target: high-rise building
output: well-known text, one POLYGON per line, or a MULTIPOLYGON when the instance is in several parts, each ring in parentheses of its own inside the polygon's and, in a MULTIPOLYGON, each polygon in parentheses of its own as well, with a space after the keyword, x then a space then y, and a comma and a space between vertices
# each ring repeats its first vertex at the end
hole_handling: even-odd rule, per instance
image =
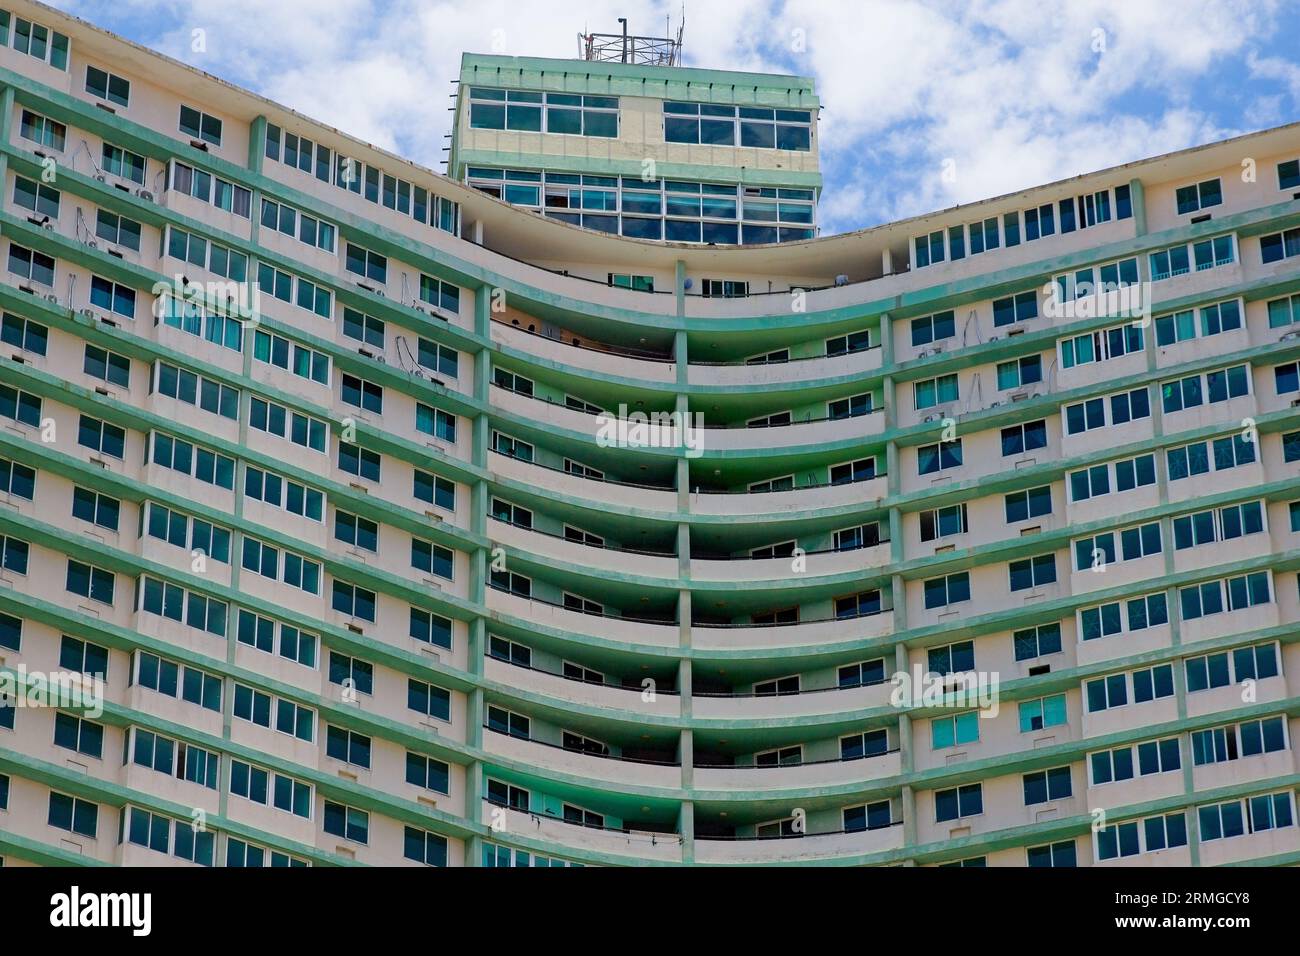
POLYGON ((521 60, 465 58, 448 178, 47 7, 10 1, 0 13, 0 257, 0 712, 0 855, 5 863, 566 865, 799 863, 1028 866, 1300 863, 1295 803, 1300 614, 1300 125, 1265 131, 846 235, 801 239, 780 229, 815 229, 811 203, 781 190, 817 191, 816 102, 810 82, 619 63, 521 60), (745 131, 756 110, 773 110, 769 132, 745 131), (751 246, 750 226, 787 241, 751 246), (697 144, 666 135, 698 121, 697 144))

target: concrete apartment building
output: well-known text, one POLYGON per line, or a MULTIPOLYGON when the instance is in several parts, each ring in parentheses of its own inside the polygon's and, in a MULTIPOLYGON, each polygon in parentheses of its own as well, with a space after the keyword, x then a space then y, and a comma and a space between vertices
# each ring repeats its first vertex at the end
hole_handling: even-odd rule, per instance
POLYGON ((0 854, 5 865, 1202 865, 1300 862, 1295 804, 1300 608, 1300 126, 1283 127, 848 235, 815 238, 817 100, 810 81, 620 63, 465 57, 447 178, 39 4, 9 2, 0 13, 0 257, 0 691, 0 854))

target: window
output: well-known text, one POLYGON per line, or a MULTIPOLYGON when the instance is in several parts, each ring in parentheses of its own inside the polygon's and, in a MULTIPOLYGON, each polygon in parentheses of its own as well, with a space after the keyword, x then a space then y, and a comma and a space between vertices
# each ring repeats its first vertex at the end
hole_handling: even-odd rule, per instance
POLYGON ((983 807, 982 798, 982 783, 974 783, 955 788, 935 791, 935 802, 936 822, 944 822, 982 814, 983 807))
MULTIPOLYGON (((30 56, 60 70, 67 71, 69 48, 69 38, 63 34, 15 15, 13 19, 12 45, 15 50, 30 56)), ((9 12, 0 10, 0 43, 8 45, 9 12)))
POLYGON ((347 270, 366 279, 382 284, 386 284, 388 263, 386 257, 370 251, 352 243, 347 243, 345 265, 347 270))
POLYGON ((860 352, 871 348, 870 341, 870 330, 863 330, 832 338, 826 340, 826 355, 829 357, 860 352))
POLYGON ((369 814, 365 811, 339 804, 326 800, 324 804, 324 814, 323 827, 325 832, 363 845, 368 843, 369 827, 369 814))
POLYGON ((1210 472, 1212 466, 1217 471, 1252 463, 1256 460, 1256 443, 1240 435, 1232 435, 1207 442, 1200 442, 1167 450, 1166 455, 1170 482, 1210 472))
POLYGON ((97 817, 99 808, 97 804, 57 792, 51 791, 49 799, 47 822, 50 826, 92 839, 97 837, 97 817))
POLYGON ((385 348, 385 323, 381 320, 365 315, 353 309, 345 307, 343 311, 343 334, 349 337, 381 350, 385 348))
POLYGON ((1055 582, 1057 578, 1054 553, 1010 562, 1009 566, 1010 588, 1012 592, 1040 587, 1055 582))
POLYGON ((911 342, 914 347, 924 346, 955 336, 955 320, 953 311, 948 311, 912 320, 911 325, 911 342))
POLYGON ((332 651, 329 658, 329 682, 368 695, 373 694, 373 665, 368 662, 332 651))
POLYGON ((1217 178, 1177 188, 1175 193, 1177 212, 1180 216, 1222 204, 1221 181, 1217 178))
POLYGON ((804 151, 811 149, 812 115, 810 111, 678 102, 664 102, 664 133, 666 142, 721 146, 734 146, 804 151))
POLYGON ((926 609, 943 608, 970 599, 969 572, 960 572, 950 575, 924 581, 924 601, 926 609))
POLYGON ((871 413, 873 404, 871 393, 866 393, 828 402, 827 409, 829 419, 836 420, 865 415, 871 413))
POLYGON ((246 465, 244 491, 245 496, 315 521, 323 521, 324 493, 261 469, 246 465))
POLYGON ((13 196, 14 205, 28 209, 34 216, 41 216, 51 219, 57 219, 59 215, 61 195, 60 191, 43 183, 39 183, 16 175, 13 196))
POLYGON ((335 539, 358 548, 374 553, 378 552, 378 526, 376 522, 336 509, 335 518, 335 539))
POLYGON ((411 565, 418 570, 449 580, 453 580, 454 560, 454 552, 447 548, 417 539, 412 539, 411 554, 411 565))
POLYGON ((880 590, 870 590, 855 594, 836 598, 834 603, 835 615, 837 619, 844 619, 874 615, 881 611, 880 590))
POLYGON ((136 290, 98 276, 91 275, 90 301, 91 305, 130 319, 134 319, 136 306, 136 290))
POLYGON ((919 516, 921 542, 927 542, 941 538, 964 533, 968 530, 967 515, 967 505, 963 503, 921 512, 919 516))
POLYGON ((30 501, 34 500, 34 489, 36 477, 35 470, 25 465, 0 457, 0 495, 8 495, 19 498, 24 498, 30 501))
POLYGON ((141 186, 145 185, 146 169, 146 162, 143 156, 106 142, 102 144, 101 159, 101 168, 107 173, 141 186))
POLYGON ((834 549, 838 551, 847 551, 870 547, 880 544, 879 523, 871 523, 835 531, 833 538, 834 549))
POLYGON ((0 535, 0 568, 21 575, 26 575, 28 567, 29 555, 29 543, 10 537, 0 535))
POLYGON ((447 863, 448 842, 445 837, 408 826, 404 826, 404 858, 430 866, 445 867, 447 863))
POLYGON ((120 500, 80 487, 74 487, 72 516, 111 531, 116 531, 118 527, 120 508, 120 500))
POLYGON ((330 360, 328 355, 295 343, 279 335, 257 329, 254 334, 253 359, 287 370, 298 376, 320 384, 328 385, 330 376, 330 360))
POLYGON ((1044 419, 1008 427, 1001 430, 1001 444, 1003 457, 1016 455, 1047 447, 1046 423, 1044 419))
POLYGON ((102 725, 59 711, 55 716, 53 741, 55 745, 95 759, 102 758, 104 730, 102 725))
POLYGON ((1030 867, 1074 868, 1077 864, 1076 855, 1076 846, 1073 840, 1034 847, 1030 847, 1026 849, 1027 864, 1030 867))
POLYGON ((958 380, 956 374, 951 374, 932 379, 919 381, 914 384, 914 401, 916 410, 922 410, 934 407, 940 403, 956 401, 958 397, 958 380))
POLYGON ((928 672, 946 676, 974 670, 975 666, 973 641, 964 641, 953 644, 930 648, 927 653, 928 672))
POLYGON ((373 623, 375 619, 376 596, 375 592, 337 580, 333 581, 332 604, 333 609, 343 614, 373 623))
POLYGON ((1239 800, 1225 803, 1197 807, 1200 840, 1204 842, 1244 835, 1246 831, 1242 805, 1239 800))
POLYGON ((0 341, 25 351, 42 356, 46 354, 48 339, 48 327, 31 320, 5 312, 0 318, 0 341))
POLYGON ((109 605, 113 604, 115 577, 113 572, 68 559, 65 587, 67 591, 109 605))
POLYGON ((380 480, 382 456, 377 452, 340 440, 338 448, 338 466, 341 471, 375 482, 380 480))
MULTIPOLYGON (((867 458, 830 466, 828 479, 833 486, 864 481, 876 477, 875 458, 867 458)), ((774 491, 789 490, 793 488, 793 477, 771 479, 770 483, 762 483, 750 486, 750 491, 774 491), (771 485, 763 488, 762 485, 771 485)))
POLYGON ((1180 550, 1218 541, 1231 539, 1265 531, 1261 502, 1256 501, 1213 510, 1175 517, 1173 523, 1175 549, 1180 550))
POLYGON ((1011 493, 1005 496, 1004 500, 1006 520, 1008 524, 1052 514, 1051 486, 1042 486, 1024 491, 1011 493))
POLYGON ((931 745, 935 750, 977 742, 979 738, 979 712, 971 711, 949 717, 935 718, 931 720, 931 745))
POLYGON ((454 379, 458 377, 459 354, 454 348, 427 340, 421 337, 417 344, 417 362, 425 368, 454 379))
POLYGON ((998 389, 1005 390, 1023 387, 1042 381, 1042 365, 1041 356, 1036 355, 1022 357, 1012 361, 1000 363, 996 366, 998 389))
POLYGON ((48 118, 25 109, 21 113, 20 136, 44 147, 58 151, 63 151, 66 140, 66 126, 48 118))
POLYGON ((936 231, 924 236, 914 238, 914 268, 920 268, 943 262, 945 257, 944 235, 943 231, 936 231))
POLYGON ((1080 403, 1067 405, 1065 409, 1066 432, 1071 435, 1110 425, 1116 425, 1150 417, 1149 395, 1145 387, 1127 392, 1122 392, 1106 397, 1092 398, 1080 403))
POLYGON ((1013 642, 1014 654, 1017 661, 1028 660, 1062 651, 1060 623, 1051 623, 1025 629, 1018 630, 1013 633, 1013 642))
POLYGON ((1268 572, 1255 572, 1250 574, 1221 581, 1213 581, 1179 589, 1180 606, 1184 620, 1190 620, 1230 610, 1239 610, 1271 601, 1268 572), (1227 599, 1225 604, 1225 589, 1227 593, 1227 599))
POLYGON ((263 197, 261 208, 261 222, 263 226, 292 238, 296 238, 307 245, 331 253, 335 251, 336 226, 299 211, 292 207, 263 197))
POLYGON ((873 830, 888 827, 893 824, 892 808, 888 799, 863 806, 845 808, 842 812, 842 824, 845 832, 859 832, 865 830, 873 830))
POLYGON ((329 724, 327 728, 327 756, 364 769, 371 769, 371 738, 367 736, 329 724))
POLYGON ((328 427, 326 423, 253 396, 250 401, 250 427, 272 434, 298 445, 324 453, 328 427))
POLYGON ((1037 317, 1039 313, 1037 295, 1037 291, 1027 291, 1008 297, 996 300, 992 304, 994 323, 994 327, 1001 327, 1028 320, 1037 317))
POLYGON ((1288 792, 1276 793, 1250 797, 1247 802, 1251 832, 1256 832, 1292 826, 1294 821, 1292 801, 1292 795, 1288 792))
POLYGON ((478 87, 472 87, 469 96, 470 127, 476 129, 511 130, 612 138, 618 136, 618 97, 572 94, 553 92, 548 93, 478 87))
POLYGON ((89 64, 86 71, 85 91, 93 96, 125 108, 129 106, 130 86, 130 81, 89 64))
POLYGON ((837 670, 838 685, 841 689, 846 688, 865 686, 871 686, 884 682, 886 678, 884 658, 877 658, 872 660, 841 666, 837 670))
POLYGON ((452 284, 421 273, 419 294, 422 301, 451 314, 459 314, 460 288, 452 284))
POLYGON ((1131 324, 1063 339, 1060 343, 1062 368, 1068 369, 1076 366, 1115 359, 1127 354, 1143 351, 1143 333, 1140 325, 1131 324))
POLYGON ((455 508, 456 487, 455 483, 445 478, 415 469, 413 484, 413 496, 417 499, 434 505, 445 510, 454 512, 455 508))
POLYGON ((442 721, 450 721, 450 692, 442 688, 408 678, 408 708, 422 715, 432 717, 442 721))
POLYGON ((240 390, 164 362, 159 361, 156 365, 156 389, 159 394, 202 409, 232 420, 238 420, 240 390))
POLYGON ((416 753, 406 752, 406 782, 431 791, 445 794, 449 792, 449 766, 445 762, 416 753))
MULTIPOLYGON (((0 384, 0 415, 16 422, 38 428, 41 420, 41 399, 35 395, 0 384)), ((83 415, 83 423, 87 421, 83 415)))
POLYGON ((1066 699, 1064 693, 1022 702, 1018 706, 1020 732, 1031 732, 1066 723, 1066 699))
MULTIPOLYGON (((456 417, 449 413, 417 402, 416 409, 416 430, 452 444, 456 443, 456 417)), ((532 446, 526 446, 527 456, 515 455, 529 461, 532 460, 532 446)))
POLYGON ((531 723, 528 717, 498 707, 491 706, 487 708, 487 727, 499 733, 526 740, 530 738, 531 723))
POLYGON ((1029 806, 1067 798, 1072 795, 1071 776, 1070 767, 1065 766, 1023 775, 1024 804, 1029 806))
POLYGON ((1240 365, 1207 373, 1203 376, 1199 374, 1161 384, 1162 406, 1166 413, 1175 412, 1205 404, 1221 402, 1250 394, 1248 366, 1240 365))
POLYGON ((220 146, 222 135, 222 120, 188 106, 180 105, 179 131, 193 139, 220 146))
POLYGON ((961 466, 963 462, 962 445, 962 438, 952 441, 920 446, 918 450, 918 474, 923 475, 932 474, 945 470, 961 466))
POLYGON ((1278 164, 1277 170, 1280 190, 1300 188, 1300 160, 1290 160, 1278 164))
POLYGON ((10 273, 52 289, 54 284, 55 262, 53 258, 43 253, 30 250, 11 241, 8 265, 10 273))
POLYGON ((527 812, 530 807, 530 794, 527 790, 489 778, 487 786, 487 798, 490 803, 499 806, 507 807, 527 812))

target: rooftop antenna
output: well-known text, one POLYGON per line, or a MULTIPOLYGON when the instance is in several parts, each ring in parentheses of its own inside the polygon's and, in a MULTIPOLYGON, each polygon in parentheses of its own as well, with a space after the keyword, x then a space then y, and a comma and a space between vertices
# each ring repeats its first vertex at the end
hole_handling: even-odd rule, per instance
POLYGON ((605 34, 586 32, 578 34, 580 56, 587 61, 612 62, 627 64, 671 67, 681 65, 681 52, 684 27, 684 7, 683 20, 678 29, 676 36, 671 35, 671 24, 668 22, 668 35, 660 37, 641 36, 630 33, 627 18, 617 18, 622 30, 619 34, 605 34))

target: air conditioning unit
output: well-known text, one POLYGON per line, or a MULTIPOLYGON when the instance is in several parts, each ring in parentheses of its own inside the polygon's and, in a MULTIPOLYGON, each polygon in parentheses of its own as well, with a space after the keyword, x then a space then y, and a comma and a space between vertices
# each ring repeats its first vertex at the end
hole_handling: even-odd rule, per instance
POLYGON ((57 294, 53 293, 49 293, 44 297, 49 301, 58 304, 58 299, 57 294))
POLYGON ((1010 398, 1011 402, 1018 402, 1023 401, 1031 397, 1031 393, 1027 391, 1012 394, 1010 398))
POLYGON ((51 221, 42 224, 44 229, 48 231, 54 231, 54 223, 51 221))
POLYGON ((924 423, 932 423, 941 420, 941 416, 937 414, 931 414, 926 416, 923 420, 924 423))
POLYGON ((89 238, 85 241, 88 248, 95 249, 97 248, 97 241, 93 238, 89 238))
POLYGON ((107 182, 106 175, 102 173, 96 173, 95 178, 98 182, 105 183, 107 182))
POLYGON ((428 314, 427 310, 423 306, 419 305, 413 305, 414 310, 423 314, 428 314))
POLYGON ((154 202, 154 197, 151 191, 141 188, 136 191, 136 195, 142 199, 150 202, 154 202))
POLYGON ((1007 333, 1008 337, 1022 335, 1025 333, 1025 329, 1022 327, 1016 327, 1008 330, 1007 333))
POLYGON ((82 316, 88 319, 94 319, 95 315, 93 309, 85 307, 79 310, 82 316))
POLYGON ((989 337, 989 342, 993 342, 997 341, 1002 337, 998 334, 994 334, 989 337))
POLYGON ((1284 334, 1280 337, 1280 341, 1291 341, 1300 338, 1300 331, 1292 331, 1284 334))
POLYGON ((382 297, 386 297, 385 292, 381 289, 375 289, 374 292, 377 296, 382 297))

